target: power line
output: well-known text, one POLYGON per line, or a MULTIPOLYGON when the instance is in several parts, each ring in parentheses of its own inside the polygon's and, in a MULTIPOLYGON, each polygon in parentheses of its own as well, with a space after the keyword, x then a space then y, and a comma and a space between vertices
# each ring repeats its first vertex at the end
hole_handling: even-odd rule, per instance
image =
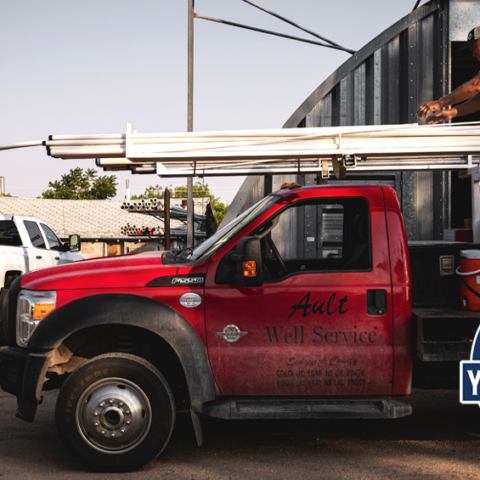
POLYGON ((236 23, 225 20, 208 17, 195 13, 195 18, 202 19, 214 22, 228 25, 236 27, 250 30, 275 36, 277 36, 302 42, 321 46, 338 50, 345 51, 348 53, 353 54, 357 52, 347 49, 341 46, 331 45, 302 38, 284 34, 254 27, 236 23))
POLYGON ((280 15, 271 11, 270 11, 263 7, 259 5, 254 3, 250 0, 241 0, 243 1, 283 21, 307 33, 331 44, 342 49, 343 50, 353 54, 355 51, 345 48, 334 42, 323 37, 318 34, 307 29, 280 15))
POLYGON ((417 0, 415 6, 414 6, 412 11, 414 11, 416 8, 417 10, 417 8, 421 2, 421 0, 417 0))

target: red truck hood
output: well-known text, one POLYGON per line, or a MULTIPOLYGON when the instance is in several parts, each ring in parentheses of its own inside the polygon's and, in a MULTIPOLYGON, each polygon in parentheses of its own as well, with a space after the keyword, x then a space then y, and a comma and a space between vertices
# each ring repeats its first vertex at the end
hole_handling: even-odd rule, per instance
POLYGON ((159 277, 174 275, 177 273, 177 266, 163 265, 161 252, 147 252, 139 254, 100 258, 80 261, 30 272, 23 276, 22 288, 37 290, 61 290, 84 289, 133 288, 140 288, 145 286, 151 281, 159 277))

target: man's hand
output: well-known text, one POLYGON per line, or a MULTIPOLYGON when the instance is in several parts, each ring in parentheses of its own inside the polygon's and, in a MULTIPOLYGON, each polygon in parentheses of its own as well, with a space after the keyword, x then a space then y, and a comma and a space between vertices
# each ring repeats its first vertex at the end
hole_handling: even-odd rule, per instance
POLYGON ((449 121, 456 116, 457 116, 457 111, 456 107, 451 109, 443 110, 435 113, 431 115, 426 119, 426 123, 429 124, 437 124, 443 122, 447 122, 449 121))
POLYGON ((431 124, 449 120, 455 116, 463 116, 480 110, 480 71, 474 78, 461 85, 449 94, 436 101, 427 102, 420 106, 417 111, 417 117, 421 119, 427 118, 427 123, 431 124), (461 103, 464 102, 457 108, 450 111, 440 112, 444 107, 461 103))
POLYGON ((434 102, 428 102, 421 105, 417 111, 417 117, 422 119, 427 117, 427 116, 433 112, 437 112, 442 109, 442 105, 437 101, 432 101, 434 102))

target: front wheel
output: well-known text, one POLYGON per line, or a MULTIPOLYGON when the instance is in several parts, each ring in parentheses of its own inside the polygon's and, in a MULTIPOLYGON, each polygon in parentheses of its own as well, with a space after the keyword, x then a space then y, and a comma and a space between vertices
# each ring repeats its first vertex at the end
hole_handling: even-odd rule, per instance
POLYGON ((117 472, 132 471, 147 464, 160 454, 168 442, 173 429, 175 418, 174 399, 169 386, 162 374, 150 363, 138 357, 127 354, 113 353, 96 357, 84 363, 67 378, 57 399, 55 417, 57 430, 67 449, 75 457, 96 471, 117 472))

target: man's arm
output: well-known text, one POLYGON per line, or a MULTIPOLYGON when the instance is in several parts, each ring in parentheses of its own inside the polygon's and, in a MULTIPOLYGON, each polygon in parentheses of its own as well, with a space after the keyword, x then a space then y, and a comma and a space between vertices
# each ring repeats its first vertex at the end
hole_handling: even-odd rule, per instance
POLYGON ((436 101, 426 103, 420 106, 417 112, 417 116, 420 118, 425 118, 431 114, 440 110, 450 105, 458 103, 470 99, 480 93, 480 71, 475 77, 461 85, 459 87, 449 94, 436 101))
POLYGON ((455 117, 458 117, 470 114, 476 112, 480 110, 480 94, 477 94, 476 96, 452 109, 444 110, 434 113, 427 118, 427 124, 437 124, 442 122, 446 122, 450 120, 455 117))

